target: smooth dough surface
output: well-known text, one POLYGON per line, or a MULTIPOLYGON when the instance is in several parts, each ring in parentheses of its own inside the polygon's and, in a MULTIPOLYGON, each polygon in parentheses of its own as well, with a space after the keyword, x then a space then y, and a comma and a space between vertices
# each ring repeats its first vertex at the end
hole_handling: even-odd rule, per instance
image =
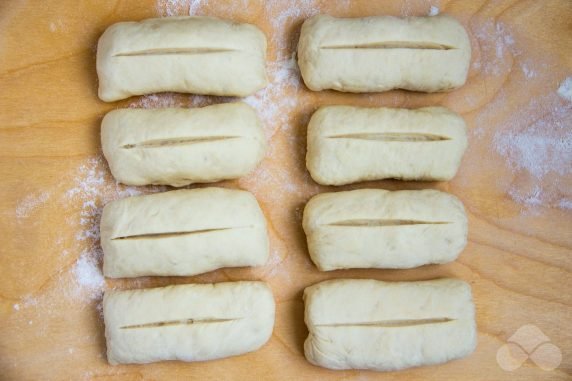
POLYGON ((323 193, 313 197, 304 208, 303 227, 306 234, 310 256, 319 269, 323 271, 350 268, 410 268, 430 264, 441 264, 455 260, 467 243, 467 219, 462 202, 452 195, 435 190, 389 191, 377 189, 363 189, 333 193, 323 193))
POLYGON ((112 174, 119 182, 130 185, 164 184, 174 186, 182 186, 194 183, 205 183, 241 177, 252 171, 264 156, 266 141, 261 123, 254 110, 246 104, 238 102, 214 105, 193 109, 172 108, 162 109, 120 109, 109 112, 102 121, 101 136, 103 152, 109 164, 112 174))
POLYGON ((389 16, 358 18, 336 18, 325 15, 319 15, 306 20, 302 27, 298 48, 298 62, 304 82, 312 90, 317 91, 331 89, 347 92, 376 92, 398 89, 428 92, 434 92, 451 90, 462 86, 466 81, 471 55, 470 41, 464 27, 453 18, 446 16, 400 18, 389 16))
POLYGON ((237 23, 213 17, 186 16, 151 19, 135 22, 120 22, 109 27, 99 39, 97 54, 97 71, 99 79, 99 97, 104 101, 111 102, 132 96, 164 91, 231 96, 247 96, 266 86, 267 78, 265 70, 266 36, 254 25, 237 23))
POLYGON ((415 282, 387 282, 364 279, 341 279, 322 282, 305 289, 305 321, 310 333, 304 344, 306 358, 313 364, 332 369, 366 369, 382 371, 391 371, 417 366, 437 364, 464 357, 473 352, 477 342, 475 315, 470 286, 461 280, 449 279, 415 282))
POLYGON ((321 185, 340 185, 363 181, 393 178, 407 180, 419 180, 444 181, 452 179, 457 171, 467 145, 466 124, 460 116, 443 107, 429 107, 417 109, 365 108, 346 106, 327 106, 319 109, 312 116, 308 126, 306 165, 313 179, 321 185))
POLYGON ((149 289, 122 291, 109 291, 104 294, 103 307, 107 345, 107 357, 110 364, 145 363, 168 360, 201 361, 217 359, 255 351, 267 342, 273 330, 275 311, 275 304, 271 290, 264 282, 243 281, 212 284, 191 284, 149 289))
POLYGON ((201 188, 190 190, 180 190, 126 198, 111 202, 104 207, 101 222, 101 245, 104 253, 103 270, 106 277, 132 277, 152 275, 175 276, 188 276, 203 273, 224 267, 255 266, 263 265, 268 257, 268 239, 265 218, 254 196, 250 192, 220 188, 201 188))

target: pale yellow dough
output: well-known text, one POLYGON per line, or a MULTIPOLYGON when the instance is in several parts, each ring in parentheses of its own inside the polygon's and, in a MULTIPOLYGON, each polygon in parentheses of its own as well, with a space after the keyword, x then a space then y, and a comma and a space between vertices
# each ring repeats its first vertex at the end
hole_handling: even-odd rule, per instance
POLYGON ((313 114, 308 126, 306 165, 313 179, 321 185, 340 185, 363 181, 391 178, 407 180, 422 180, 441 181, 450 180, 456 173, 467 145, 466 124, 460 116, 443 107, 429 107, 417 109, 365 108, 346 106, 327 106, 321 108, 313 114))
POLYGON ((429 264, 441 264, 455 260, 467 243, 467 218, 461 201, 452 195, 435 190, 389 191, 377 189, 363 189, 333 193, 323 193, 313 197, 304 208, 303 227, 306 234, 310 256, 319 269, 323 271, 350 268, 411 268, 429 264))
POLYGON ((257 27, 212 17, 185 16, 142 20, 138 22, 120 22, 109 27, 99 39, 97 54, 97 71, 99 79, 99 97, 104 101, 111 102, 132 96, 165 91, 230 96, 247 96, 266 86, 267 80, 265 69, 266 37, 257 27))
POLYGON ((241 177, 252 171, 264 157, 266 143, 262 125, 254 110, 245 103, 237 102, 192 109, 173 108, 161 109, 121 109, 112 111, 103 118, 101 132, 102 149, 113 175, 119 182, 130 185, 164 184, 174 186, 182 186, 194 183, 205 183, 241 177))
POLYGON ((275 304, 271 290, 264 282, 245 281, 213 284, 189 284, 150 289, 123 291, 109 291, 104 294, 103 309, 107 347, 107 358, 110 364, 147 363, 166 360, 199 361, 211 360, 238 355, 257 350, 268 341, 273 329, 275 313, 275 304))
POLYGON ((180 190, 126 198, 111 202, 104 207, 101 222, 101 244, 104 254, 103 272, 106 277, 133 277, 151 275, 174 276, 188 276, 203 273, 224 267, 255 266, 263 265, 268 257, 268 238, 265 218, 254 196, 250 192, 220 188, 202 188, 190 190, 180 190))
POLYGON ((310 333, 304 344, 305 356, 313 364, 332 369, 366 369, 382 371, 393 371, 417 366, 437 364, 464 357, 473 352, 477 343, 477 336, 474 306, 469 285, 461 280, 449 279, 415 282, 387 282, 364 279, 342 279, 322 282, 304 289, 305 321, 310 333))
POLYGON ((464 28, 459 22, 448 16, 398 18, 390 16, 381 16, 361 18, 336 18, 325 15, 319 15, 306 20, 302 27, 298 48, 298 62, 304 82, 312 90, 316 91, 330 89, 347 92, 379 92, 398 88, 417 91, 434 92, 451 90, 462 86, 466 81, 471 55, 470 41, 464 28))

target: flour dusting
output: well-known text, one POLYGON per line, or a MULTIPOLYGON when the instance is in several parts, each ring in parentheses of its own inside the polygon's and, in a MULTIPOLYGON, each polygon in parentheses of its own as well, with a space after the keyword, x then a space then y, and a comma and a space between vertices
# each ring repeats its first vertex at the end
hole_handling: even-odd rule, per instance
POLYGON ((79 220, 73 220, 69 223, 79 227, 75 237, 79 246, 84 248, 74 266, 73 272, 79 292, 84 294, 89 299, 95 299, 100 296, 105 285, 104 279, 100 269, 102 256, 100 245, 100 238, 99 227, 103 206, 109 202, 117 199, 165 190, 167 187, 155 186, 140 188, 119 184, 110 175, 102 155, 86 159, 86 163, 79 167, 75 176, 74 185, 64 193, 65 203, 70 204, 80 204, 79 220))
POLYGON ((162 94, 155 94, 147 95, 143 96, 136 100, 131 102, 128 106, 128 108, 143 108, 147 109, 179 107, 180 103, 174 93, 164 93, 162 94))
POLYGON ((572 202, 564 189, 568 187, 563 181, 572 174, 572 111, 572 104, 562 105, 562 101, 554 93, 544 97, 533 99, 526 105, 520 109, 498 128, 493 138, 493 145, 496 151, 506 159, 507 163, 514 173, 525 180, 512 185, 508 190, 508 194, 513 200, 528 206, 551 206, 567 209, 566 205, 572 202))
POLYGON ((190 4, 190 0, 158 0, 156 7, 157 12, 160 16, 164 17, 168 17, 188 14, 190 4))
POLYGON ((428 16, 435 16, 439 14, 440 12, 440 11, 439 7, 435 6, 432 5, 429 10, 428 12, 428 16))
POLYGON ((36 209, 47 202, 50 197, 50 193, 45 191, 34 194, 29 194, 22 198, 18 203, 16 207, 16 216, 18 220, 24 219, 29 217, 36 209))
MULTIPOLYGON (((507 91, 504 87, 488 89, 485 82, 485 90, 497 92, 493 101, 477 115, 475 128, 470 135, 477 139, 492 138, 492 147, 506 162, 514 176, 506 191, 507 195, 518 203, 527 207, 554 207, 564 209, 571 197, 566 180, 572 172, 572 105, 563 103, 561 91, 566 93, 566 80, 557 92, 549 92, 542 96, 528 99, 518 99, 516 95, 507 91), (486 136, 486 128, 491 125, 491 120, 496 120, 500 117, 502 121, 486 136), (518 101, 513 112, 506 113, 507 104, 518 101)), ((521 80, 528 84, 540 80, 538 73, 549 70, 550 60, 546 56, 544 61, 532 60, 518 45, 509 28, 501 22, 475 19, 472 29, 481 51, 480 58, 473 63, 473 69, 477 69, 487 76, 500 77, 508 77, 514 68, 520 69, 521 80)))
POLYGON ((560 86, 557 91, 559 96, 566 100, 570 102, 572 102, 572 76, 570 76, 565 79, 560 86))
POLYGON ((509 61, 505 59, 510 53, 514 56, 519 56, 520 52, 516 50, 514 39, 504 24, 495 22, 487 19, 475 25, 472 29, 473 35, 477 39, 479 48, 481 52, 479 59, 473 61, 473 69, 480 69, 484 74, 492 76, 500 76, 509 72, 511 67, 509 61))
POLYGON ((279 1, 269 1, 265 3, 266 11, 268 15, 273 15, 271 21, 274 32, 269 43, 277 48, 277 61, 287 60, 291 58, 289 52, 292 48, 293 39, 292 36, 292 27, 297 21, 301 21, 319 13, 319 2, 315 0, 298 0, 293 2, 279 1))
POLYGON ((298 98, 295 96, 282 96, 288 92, 291 93, 297 91, 300 85, 299 73, 297 65, 293 57, 292 58, 268 63, 268 69, 270 80, 269 85, 255 94, 244 99, 244 102, 250 105, 256 110, 264 125, 267 139, 270 139, 276 130, 287 125, 290 114, 298 104, 298 98))
POLYGON ((96 255, 89 251, 84 251, 80 256, 73 269, 76 281, 80 287, 84 288, 90 298, 98 298, 103 291, 105 283, 104 278, 99 268, 99 264, 102 254, 99 250, 96 255))
POLYGON ((192 16, 192 15, 196 15, 198 13, 202 6, 206 4, 208 0, 191 0, 189 6, 188 14, 192 16))

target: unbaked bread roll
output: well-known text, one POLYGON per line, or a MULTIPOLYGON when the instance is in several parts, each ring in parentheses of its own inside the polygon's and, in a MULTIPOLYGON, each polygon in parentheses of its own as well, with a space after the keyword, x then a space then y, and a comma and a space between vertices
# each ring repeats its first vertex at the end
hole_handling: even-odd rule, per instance
POLYGON ((434 92, 451 90, 462 86, 466 81, 471 55, 470 41, 464 28, 459 22, 448 16, 398 18, 389 16, 358 18, 336 18, 325 15, 319 15, 306 20, 302 27, 298 48, 298 61, 304 82, 312 90, 316 91, 330 89, 347 92, 377 92, 395 89, 403 89, 427 92, 434 92))
POLYGON ((467 356, 475 349, 477 341, 475 315, 470 286, 461 280, 449 279, 415 282, 386 282, 363 279, 344 279, 326 281, 307 288, 304 293, 305 307, 305 320, 309 333, 304 346, 306 358, 313 364, 332 369, 366 369, 382 371, 389 371, 424 365, 438 364, 467 356))
POLYGON ((467 219, 462 203, 452 195, 434 190, 404 191, 390 191, 375 189, 363 189, 336 193, 322 193, 312 198, 305 207, 303 219, 303 227, 306 234, 310 256, 319 269, 323 271, 350 268, 410 268, 430 264, 441 264, 455 260, 467 243, 467 219))
POLYGON ((264 156, 266 144, 262 126, 254 110, 245 103, 227 103, 192 109, 120 109, 112 111, 105 116, 102 122, 101 137, 103 151, 113 175, 119 182, 130 185, 164 184, 174 186, 182 186, 194 183, 212 182, 244 176, 254 169, 264 156))
POLYGON ((193 284, 172 286, 160 288, 124 291, 109 291, 104 294, 103 307, 107 345, 107 357, 110 364, 145 363, 168 360, 201 361, 217 359, 241 354, 257 350, 266 343, 272 333, 275 313, 275 304, 270 288, 263 282, 250 282, 245 281, 213 284, 193 284))
POLYGON ((266 44, 265 35, 255 26, 248 24, 241 24, 212 17, 185 16, 142 20, 138 22, 123 22, 112 25, 104 33, 99 40, 97 52, 97 71, 99 79, 99 97, 106 102, 119 100, 132 96, 164 91, 231 96, 247 96, 264 87, 267 83, 265 68, 266 44))
POLYGON ((188 276, 202 273, 225 267, 252 266, 264 265, 268 257, 268 240, 265 218, 254 196, 246 191, 217 188, 203 188, 190 190, 180 190, 149 195, 130 197, 111 202, 104 207, 101 222, 101 244, 104 254, 103 267, 104 275, 108 277, 133 277, 151 275, 178 276, 188 276))
POLYGON ((345 106, 328 106, 321 108, 313 114, 308 127, 306 165, 313 179, 321 185, 341 185, 362 181, 392 178, 407 180, 450 180, 456 173, 467 145, 466 127, 463 118, 444 107, 430 107, 413 110, 384 108, 364 108, 345 106))

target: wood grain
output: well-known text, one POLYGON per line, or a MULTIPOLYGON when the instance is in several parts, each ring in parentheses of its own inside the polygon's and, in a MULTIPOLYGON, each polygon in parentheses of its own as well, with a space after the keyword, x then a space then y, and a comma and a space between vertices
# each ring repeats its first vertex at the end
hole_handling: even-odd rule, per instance
POLYGON ((0 201, 1 220, 0 275, 0 380, 139 380, 340 379, 378 379, 563 380, 572 378, 572 213, 558 204, 572 198, 570 171, 547 170, 539 179, 494 148, 499 134, 533 126, 548 138, 570 128, 571 103, 555 95, 559 84, 572 73, 572 4, 569 0, 381 1, 277 1, 209 2, 196 8, 198 13, 255 23, 269 36, 269 70, 280 65, 293 54, 302 21, 312 13, 325 12, 335 16, 398 15, 425 15, 432 4, 459 19, 469 30, 474 53, 468 84, 453 93, 428 95, 399 91, 366 95, 308 91, 297 77, 286 85, 261 93, 261 108, 279 107, 265 120, 270 149, 260 168, 250 176, 220 185, 251 190, 262 205, 270 226, 271 258, 267 266, 251 269, 224 269, 196 277, 107 280, 105 288, 132 288, 182 283, 263 278, 271 285, 277 300, 277 317, 273 337, 259 352, 208 363, 167 362, 140 366, 109 366, 106 361, 102 319, 98 310, 100 299, 97 289, 77 281, 78 257, 99 250, 94 228, 103 203, 126 195, 131 190, 115 184, 100 153, 99 124, 104 113, 115 108, 152 103, 184 106, 225 101, 221 99, 168 94, 107 104, 98 100, 95 55, 97 38, 113 22, 188 12, 189 2, 118 0, 114 1, 14 0, 0 2, 0 201), (307 333, 303 320, 302 289, 324 279, 348 277, 402 280, 430 279, 443 276, 459 277, 471 283, 477 308, 479 343, 476 352, 468 358, 443 365, 385 374, 354 371, 331 371, 312 366, 303 359, 303 342, 307 333), (393 189, 435 188, 451 192, 464 201, 470 220, 469 246, 455 263, 409 270, 356 270, 321 273, 309 260, 301 223, 302 207, 313 194, 336 189, 354 189, 366 187, 393 189), (444 105, 462 114, 471 129, 468 151, 457 177, 449 183, 373 182, 337 188, 317 186, 309 177, 304 166, 306 124, 313 110, 324 104, 407 107, 444 105), (512 372, 503 371, 496 361, 497 352, 520 326, 537 325, 563 353, 562 363, 554 371, 544 371, 530 361, 512 372), (539 202, 518 203, 538 186, 543 192, 539 202))

